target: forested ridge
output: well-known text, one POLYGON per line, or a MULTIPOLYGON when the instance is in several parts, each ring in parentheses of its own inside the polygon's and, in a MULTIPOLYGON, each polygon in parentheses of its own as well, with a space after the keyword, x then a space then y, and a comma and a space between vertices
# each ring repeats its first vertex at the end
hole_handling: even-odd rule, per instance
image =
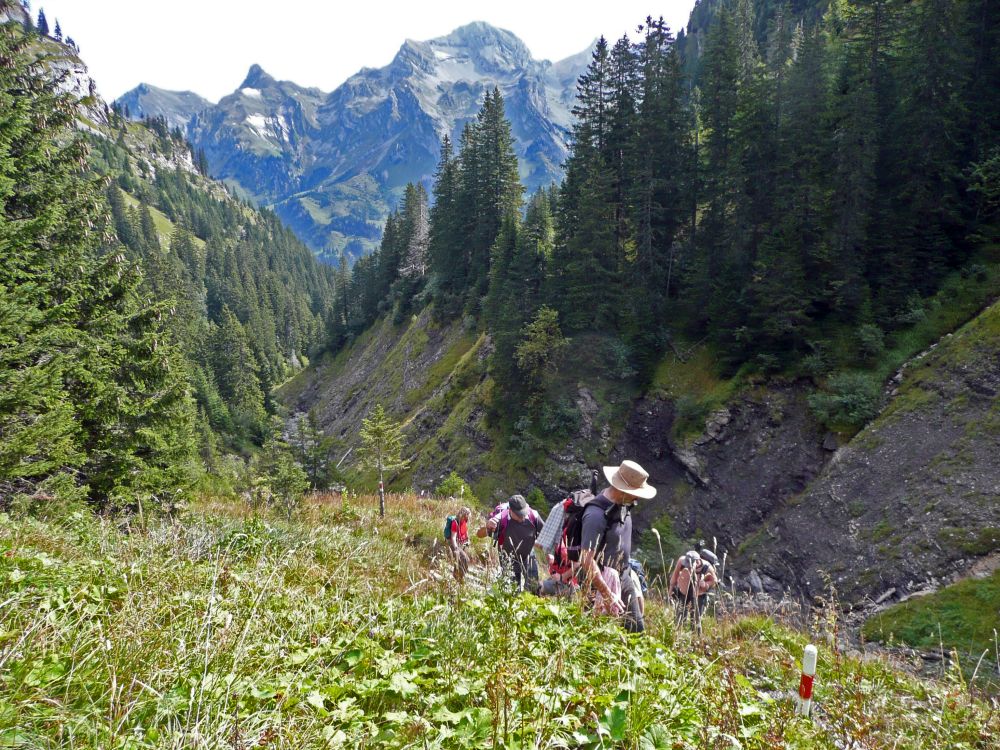
POLYGON ((11 336, 5 377, 37 383, 6 401, 7 492, 33 491, 62 477, 95 499, 129 496, 131 483, 151 483, 147 495, 171 494, 224 453, 248 454, 275 437, 271 390, 322 347, 338 352, 385 314, 399 324, 429 305, 438 319, 489 332, 489 418, 500 434, 528 447, 571 430, 576 414, 560 388, 583 360, 612 377, 648 386, 664 353, 707 344, 718 373, 812 378, 815 414, 832 428, 854 431, 878 411, 888 348, 932 310, 933 296, 955 274, 974 281, 991 275, 998 217, 1000 78, 998 9, 985 0, 833 2, 820 18, 817 8, 737 1, 698 7, 712 16, 696 71, 663 21, 645 19, 640 42, 600 40, 579 83, 571 152, 564 182, 525 198, 502 96, 494 89, 456 144, 445 139, 431 194, 412 184, 387 223, 380 249, 351 266, 321 267, 271 213, 255 211, 197 173, 205 161, 160 119, 129 125, 116 111, 92 134, 72 138, 73 104, 44 74, 36 32, 5 28, 7 124, 12 134, 4 152, 10 176, 5 214, 10 234, 6 305, 23 332, 11 336), (580 356, 584 341, 599 341, 600 356, 580 356), (80 196, 80 209, 55 204, 63 194, 80 196), (54 154, 52 169, 42 170, 39 154, 54 154), (34 356, 51 345, 65 356, 34 356))
POLYGON ((819 418, 844 430, 855 430, 876 413, 884 377, 879 361, 899 336, 929 314, 932 295, 957 271, 966 279, 985 278, 997 239, 1000 14, 994 4, 980 0, 836 1, 820 16, 816 8, 735 0, 695 9, 712 15, 696 74, 663 21, 646 19, 640 42, 600 40, 578 85, 573 144, 564 182, 524 201, 499 91, 487 96, 477 121, 467 126, 457 147, 446 140, 435 179, 429 228, 413 229, 419 192, 412 188, 377 252, 357 264, 338 289, 330 340, 335 349, 370 324, 380 312, 404 313, 429 301, 443 320, 463 316, 489 329, 495 346, 489 368, 506 431, 552 432, 539 423, 538 403, 555 401, 552 372, 574 367, 563 343, 582 334, 606 333, 617 371, 647 383, 664 352, 701 341, 710 346, 720 371, 812 378, 822 389, 813 400, 819 418))
POLYGON ((178 131, 170 132, 162 119, 133 124, 113 113, 110 123, 116 137, 91 137, 92 159, 98 170, 115 179, 104 191, 118 239, 142 268, 151 298, 172 301, 171 330, 191 364, 195 397, 210 427, 234 448, 260 442, 269 431, 268 414, 274 410, 268 396, 274 386, 307 361, 309 352, 323 343, 325 319, 333 288, 333 270, 316 261, 302 243, 270 212, 256 210, 228 195, 221 187, 187 168, 154 168, 134 152, 189 157, 188 145, 178 131), (159 230, 151 211, 158 210, 169 223, 169 236, 159 230))
MULTIPOLYGON (((276 436, 270 392, 274 385, 308 362, 308 354, 322 343, 334 275, 270 213, 256 211, 198 173, 188 144, 160 120, 129 124, 117 113, 106 109, 107 125, 88 122, 87 133, 74 132, 83 112, 50 65, 74 51, 14 22, 1 27, 0 117, 3 209, 0 215, 3 260, 0 271, 0 504, 82 498, 104 507, 135 508, 144 502, 170 511, 203 478, 216 476, 223 453, 249 454, 276 436)), ((92 97, 82 104, 99 112, 104 105, 92 97)))

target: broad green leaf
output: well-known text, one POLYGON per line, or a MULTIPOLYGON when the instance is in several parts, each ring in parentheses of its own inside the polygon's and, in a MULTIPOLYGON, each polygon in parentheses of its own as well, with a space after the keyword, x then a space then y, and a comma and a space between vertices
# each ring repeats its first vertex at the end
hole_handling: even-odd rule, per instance
POLYGON ((640 750, 671 750, 675 746, 667 729, 660 725, 653 725, 646 730, 639 742, 639 746, 640 750))
POLYGON ((419 690, 418 686, 411 681, 412 674, 407 672, 397 672, 392 675, 389 684, 389 689, 404 697, 414 694, 419 690))
POLYGON ((317 691, 311 691, 306 698, 306 702, 310 705, 318 709, 325 711, 325 701, 324 696, 317 691))
POLYGON ((602 723, 606 728, 611 739, 616 742, 620 742, 625 739, 627 726, 627 714, 625 709, 621 706, 614 706, 606 711, 602 723))

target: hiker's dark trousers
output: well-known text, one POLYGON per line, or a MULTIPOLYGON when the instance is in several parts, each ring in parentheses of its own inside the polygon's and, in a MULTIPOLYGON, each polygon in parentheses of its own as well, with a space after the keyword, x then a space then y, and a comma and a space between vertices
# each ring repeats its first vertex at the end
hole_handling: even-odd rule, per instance
POLYGON ((505 570, 510 569, 514 584, 517 589, 537 594, 539 574, 537 561, 533 553, 526 558, 506 553, 501 553, 501 561, 505 570))
POLYGON ((626 571, 620 574, 621 584, 621 597, 625 607, 625 611, 623 619, 623 625, 628 632, 638 633, 644 631, 644 620, 641 605, 642 594, 635 582, 635 578, 626 571))

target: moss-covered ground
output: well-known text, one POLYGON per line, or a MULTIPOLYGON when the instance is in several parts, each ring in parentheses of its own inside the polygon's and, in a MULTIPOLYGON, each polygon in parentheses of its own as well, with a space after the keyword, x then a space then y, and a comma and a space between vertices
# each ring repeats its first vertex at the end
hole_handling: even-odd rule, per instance
POLYGON ((873 616, 864 626, 863 633, 869 640, 899 645, 905 645, 931 652, 956 652, 963 671, 970 678, 974 673, 981 679, 980 686, 991 680, 996 688, 1000 661, 997 650, 1000 627, 1000 570, 985 578, 969 578, 929 595, 911 599, 873 616))

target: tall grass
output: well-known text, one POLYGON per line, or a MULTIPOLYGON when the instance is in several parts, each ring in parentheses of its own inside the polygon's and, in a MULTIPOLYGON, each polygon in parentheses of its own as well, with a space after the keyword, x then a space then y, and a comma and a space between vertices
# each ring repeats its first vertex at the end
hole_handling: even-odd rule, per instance
POLYGON ((703 641, 675 632, 668 612, 649 602, 649 635, 629 637, 613 622, 588 616, 574 603, 510 596, 499 589, 458 587, 451 578, 437 538, 446 507, 410 496, 389 496, 389 518, 379 524, 375 498, 328 498, 307 508, 291 523, 251 514, 239 505, 207 501, 180 522, 156 521, 141 529, 79 513, 57 522, 0 515, 0 748, 52 748, 605 747, 637 748, 776 747, 891 746, 898 735, 907 747, 980 746, 998 729, 996 712, 949 684, 929 685, 895 672, 882 662, 866 663, 822 654, 816 722, 794 717, 786 691, 797 683, 796 659, 806 638, 763 619, 710 623, 703 641), (865 730, 866 745, 849 745, 863 714, 880 718, 865 730))

